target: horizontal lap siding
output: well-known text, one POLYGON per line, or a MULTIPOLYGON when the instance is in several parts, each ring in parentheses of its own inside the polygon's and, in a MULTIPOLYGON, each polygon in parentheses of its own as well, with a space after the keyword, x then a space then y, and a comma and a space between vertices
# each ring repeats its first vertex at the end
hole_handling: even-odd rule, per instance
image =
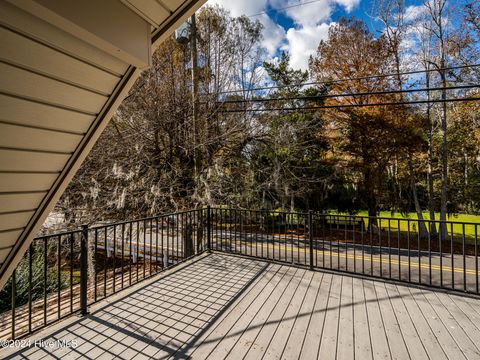
POLYGON ((81 113, 28 100, 12 96, 4 95, 0 94, 0 121, 7 122, 15 124, 41 127, 45 129, 51 129, 82 134, 86 132, 96 116, 81 113))
MULTIPOLYGON (((55 172, 59 173, 63 169, 64 165, 70 156, 69 154, 59 154, 25 150, 5 149, 0 149, 0 172, 49 172, 47 173, 55 172)), ((0 211, 3 211, 3 207, 0 204, 0 211)))
POLYGON ((108 99, 108 97, 50 78, 6 63, 0 63, 0 73, 2 77, 0 92, 26 98, 45 103, 70 109, 92 115, 98 113, 100 109, 108 99))
POLYGON ((0 27, 0 59, 11 64, 18 64, 21 66, 57 79, 61 79, 70 83, 84 88, 93 90, 107 95, 111 93, 119 80, 119 77, 97 68, 82 61, 60 52, 24 36, 7 29, 0 27))
POLYGON ((41 191, 46 191, 50 189, 56 179, 58 175, 55 173, 51 174, 29 173, 0 173, 0 193, 24 192, 41 191))
POLYGON ((42 43, 44 43, 53 48, 110 72, 119 76, 123 75, 127 71, 128 65, 120 60, 77 38, 65 32, 61 31, 57 28, 29 14, 6 2, 0 2, 0 24, 4 26, 31 37, 42 43))
POLYGON ((83 136, 79 135, 49 130, 40 129, 16 125, 5 124, 0 122, 0 143, 2 147, 7 148, 22 149, 66 153, 72 153, 78 145, 83 136))
MULTIPOLYGON (((23 230, 21 229, 12 229, 14 230, 0 231, 0 248, 11 247, 12 247, 16 240, 23 230)), ((1 262, 4 260, 0 261, 1 262)))
POLYGON ((11 229, 22 228, 25 224, 30 219, 34 212, 35 211, 20 211, 22 212, 4 213, 0 213, 0 231, 10 230, 11 229))
MULTIPOLYGON (((8 212, 35 209, 43 198, 47 192, 32 192, 30 193, 20 193, 4 194, 0 194, 0 208, 2 212, 8 212)), ((1 242, 1 236, 0 238, 0 244, 1 242)))
POLYGON ((39 19, 5 2, 0 2, 0 201, 0 263, 4 262, 10 250, 34 215, 42 201, 57 179, 93 122, 104 106, 128 67, 126 63, 39 19))

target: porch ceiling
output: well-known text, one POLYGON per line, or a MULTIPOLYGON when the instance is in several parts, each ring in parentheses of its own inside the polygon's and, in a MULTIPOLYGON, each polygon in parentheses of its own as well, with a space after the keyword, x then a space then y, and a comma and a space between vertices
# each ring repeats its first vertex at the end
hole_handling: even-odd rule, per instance
POLYGON ((153 49, 207 0, 104 0, 100 2, 91 0, 65 2, 61 0, 17 0, 0 2, 0 261, 0 289, 4 285, 28 247, 31 241, 140 73, 143 68, 148 67, 153 49))

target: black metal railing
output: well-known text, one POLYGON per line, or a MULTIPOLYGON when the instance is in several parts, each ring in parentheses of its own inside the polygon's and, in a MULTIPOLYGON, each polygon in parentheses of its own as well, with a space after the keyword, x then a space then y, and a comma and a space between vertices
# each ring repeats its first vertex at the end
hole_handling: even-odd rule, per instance
POLYGON ((102 225, 84 226, 78 230, 35 238, 0 295, 0 339, 18 339, 68 316, 77 313, 86 314, 90 305, 154 275, 202 252, 206 249, 207 208, 169 214, 143 219, 102 225))
POLYGON ((0 339, 17 339, 72 314, 86 314, 90 305, 196 255, 208 250, 251 257, 314 269, 326 269, 470 293, 479 295, 478 238, 480 223, 326 214, 311 212, 289 212, 265 210, 250 210, 206 207, 202 209, 169 214, 143 219, 102 225, 84 226, 79 230, 39 237, 35 239, 0 295, 0 339))
POLYGON ((475 294, 479 294, 478 239, 480 224, 454 221, 424 220, 346 215, 258 210, 248 210, 211 208, 212 226, 212 250, 243 255, 308 267, 314 269, 326 269, 418 284, 475 294))

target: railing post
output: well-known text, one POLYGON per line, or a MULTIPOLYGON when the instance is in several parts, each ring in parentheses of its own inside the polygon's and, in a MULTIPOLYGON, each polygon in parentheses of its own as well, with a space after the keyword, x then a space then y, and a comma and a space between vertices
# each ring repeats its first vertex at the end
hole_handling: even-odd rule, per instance
POLYGON ((313 252, 313 238, 312 219, 312 210, 309 210, 308 215, 308 229, 309 243, 310 263, 310 268, 312 271, 314 267, 313 252))
POLYGON ((207 250, 210 251, 211 251, 211 209, 210 205, 207 205, 207 250))
POLYGON ((15 336, 16 330, 15 331, 16 319, 16 298, 17 294, 16 283, 16 269, 15 269, 12 274, 12 279, 11 277, 12 284, 11 303, 11 307, 12 315, 11 313, 12 321, 12 340, 15 340, 15 336))
POLYGON ((82 225, 81 237, 80 250, 80 301, 81 315, 88 315, 87 302, 88 280, 88 225, 82 225))

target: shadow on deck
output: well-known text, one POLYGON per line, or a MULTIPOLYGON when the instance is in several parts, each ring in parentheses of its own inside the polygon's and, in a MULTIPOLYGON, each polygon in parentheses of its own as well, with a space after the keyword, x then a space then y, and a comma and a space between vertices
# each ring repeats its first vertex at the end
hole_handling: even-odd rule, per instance
POLYGON ((93 308, 91 314, 83 318, 72 318, 40 333, 32 339, 32 347, 13 350, 0 358, 34 359, 53 358, 126 359, 190 359, 258 358, 277 359, 336 359, 398 358, 413 359, 474 359, 480 357, 480 300, 389 283, 269 263, 257 260, 214 253, 199 258, 143 284, 109 299, 93 308))

